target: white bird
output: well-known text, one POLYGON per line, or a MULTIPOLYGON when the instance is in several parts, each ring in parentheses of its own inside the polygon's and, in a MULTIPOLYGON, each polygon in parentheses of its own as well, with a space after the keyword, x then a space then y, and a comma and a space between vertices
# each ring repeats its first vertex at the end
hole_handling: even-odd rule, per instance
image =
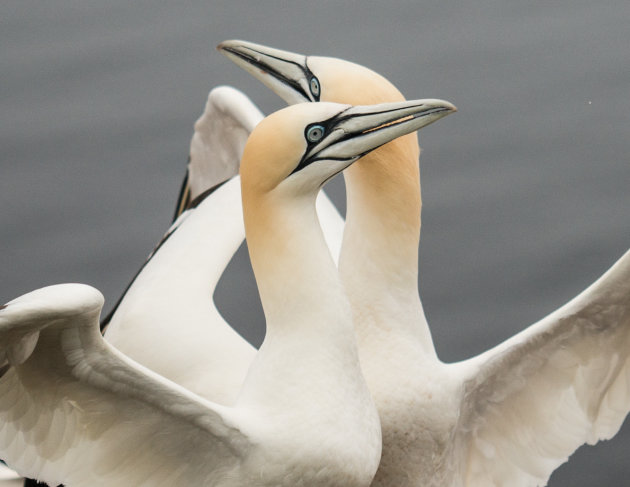
POLYGON ((229 408, 207 401, 128 359, 101 337, 98 320, 104 297, 91 286, 76 284, 51 286, 28 293, 0 307, 0 456, 24 475, 69 486, 102 485, 158 486, 162 485, 263 486, 368 486, 377 468, 381 449, 380 426, 376 409, 360 371, 350 307, 316 218, 315 203, 317 192, 325 182, 371 150, 400 135, 416 130, 452 112, 454 106, 438 100, 418 100, 366 107, 331 104, 302 104, 273 114, 258 125, 246 144, 241 166, 244 219, 251 259, 267 322, 267 334, 246 379, 235 407, 229 408))
MULTIPOLYGON (((347 191, 347 219, 339 265, 339 269, 353 308, 362 368, 380 414, 383 434, 383 457, 373 485, 395 487, 418 486, 543 486, 553 472, 578 446, 614 436, 630 409, 630 252, 625 254, 602 278, 568 304, 493 349, 462 363, 446 364, 438 360, 418 294, 417 279, 421 205, 417 139, 412 135, 389 143, 344 173, 347 191)), ((358 104, 403 100, 402 95, 384 78, 361 66, 337 59, 301 55, 242 41, 228 41, 218 45, 222 52, 290 103, 319 100, 358 104)))
MULTIPOLYGON (((250 133, 264 116, 245 94, 231 87, 222 86, 211 90, 203 115, 197 120, 191 142, 188 169, 177 206, 175 222, 150 256, 110 314, 103 321, 106 339, 126 355, 157 373, 212 401, 227 405, 234 405, 256 350, 226 323, 213 302, 214 289, 230 260, 245 238, 238 171, 243 148, 250 133)), ((336 262, 338 258, 343 229, 343 220, 332 203, 321 190, 317 199, 318 217, 324 228, 326 240, 336 262)))

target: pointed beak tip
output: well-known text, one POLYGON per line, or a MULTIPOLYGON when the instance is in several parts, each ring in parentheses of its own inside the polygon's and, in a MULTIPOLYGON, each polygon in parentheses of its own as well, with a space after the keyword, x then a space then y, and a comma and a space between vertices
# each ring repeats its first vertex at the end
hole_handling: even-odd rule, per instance
POLYGON ((442 104, 443 110, 442 109, 443 116, 445 116, 449 115, 458 111, 457 107, 454 105, 448 102, 442 104))
POLYGON ((225 40, 225 41, 220 42, 216 47, 217 50, 223 53, 225 53, 227 49, 229 49, 230 46, 233 42, 229 40, 225 40))
POLYGON ((230 40, 225 40, 219 43, 216 47, 217 50, 224 53, 229 52, 229 49, 238 46, 242 45, 241 41, 234 40, 232 39, 228 39, 230 40))
POLYGON ((439 103, 445 110, 446 112, 450 114, 450 113, 457 112, 458 110, 456 106, 449 102, 444 100, 440 100, 439 103))

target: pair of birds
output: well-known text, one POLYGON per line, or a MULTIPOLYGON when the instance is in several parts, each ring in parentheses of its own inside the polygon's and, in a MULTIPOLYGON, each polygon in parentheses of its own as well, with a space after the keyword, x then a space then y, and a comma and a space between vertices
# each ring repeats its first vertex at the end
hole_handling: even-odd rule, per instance
POLYGON ((604 276, 568 304, 494 349, 464 362, 444 365, 436 356, 417 290, 417 257, 421 206, 417 138, 412 134, 384 143, 452 112, 452 105, 435 100, 407 102, 391 83, 366 68, 337 59, 303 56, 241 41, 229 41, 218 48, 289 102, 328 101, 358 105, 389 104, 349 108, 325 103, 295 106, 265 119, 244 95, 225 86, 211 91, 205 112, 195 126, 188 174, 174 223, 105 323, 107 344, 96 327, 103 299, 97 291, 81 285, 53 286, 19 297, 0 310, 0 378, 0 455, 25 474, 69 485, 322 485, 445 486, 544 485, 551 473, 578 445, 614 435, 630 408, 630 254, 626 254, 604 276), (258 353, 228 326, 210 301, 216 283, 246 233, 267 322, 267 335, 258 353), (345 168, 348 206, 346 225, 324 194, 317 191, 332 176, 345 168), (236 175, 246 138, 253 131, 242 156, 241 182, 236 175), (381 145, 354 164, 356 158, 381 145))

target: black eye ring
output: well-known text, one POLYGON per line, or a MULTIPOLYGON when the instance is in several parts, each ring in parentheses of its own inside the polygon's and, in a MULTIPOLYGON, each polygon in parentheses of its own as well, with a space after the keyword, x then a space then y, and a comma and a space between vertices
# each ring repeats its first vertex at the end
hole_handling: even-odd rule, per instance
POLYGON ((321 125, 316 124, 310 126, 306 131, 306 137, 309 142, 315 143, 322 139, 325 133, 325 128, 321 125))

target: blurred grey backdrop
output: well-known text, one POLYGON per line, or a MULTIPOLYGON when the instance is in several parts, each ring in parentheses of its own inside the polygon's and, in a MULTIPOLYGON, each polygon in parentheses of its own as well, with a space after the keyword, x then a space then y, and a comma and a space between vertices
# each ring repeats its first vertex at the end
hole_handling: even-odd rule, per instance
MULTIPOLYGON (((349 2, 317 1, 218 2, 189 0, 175 2, 66 0, 44 2, 3 0, 0 18, 0 303, 45 284, 74 281, 92 284, 104 292, 110 307, 169 224, 186 161, 193 123, 202 111, 209 88, 227 83, 245 91, 266 113, 284 106, 282 101, 213 49, 223 39, 240 38, 302 53, 335 56, 361 63, 387 76, 408 97, 439 97, 455 102, 460 112, 420 132, 424 208, 420 260, 420 289, 439 355, 446 361, 462 359, 493 346, 560 306, 604 272, 630 245, 630 3, 626 0, 595 2, 584 0, 532 1, 512 0, 349 2)), ((630 473, 630 427, 626 426, 613 441, 582 449, 552 477, 550 486, 627 486, 630 473)), ((216 293, 221 311, 255 344, 263 337, 263 319, 243 248, 216 293)), ((334 201, 344 208, 343 182, 339 178, 330 184, 334 201)))

